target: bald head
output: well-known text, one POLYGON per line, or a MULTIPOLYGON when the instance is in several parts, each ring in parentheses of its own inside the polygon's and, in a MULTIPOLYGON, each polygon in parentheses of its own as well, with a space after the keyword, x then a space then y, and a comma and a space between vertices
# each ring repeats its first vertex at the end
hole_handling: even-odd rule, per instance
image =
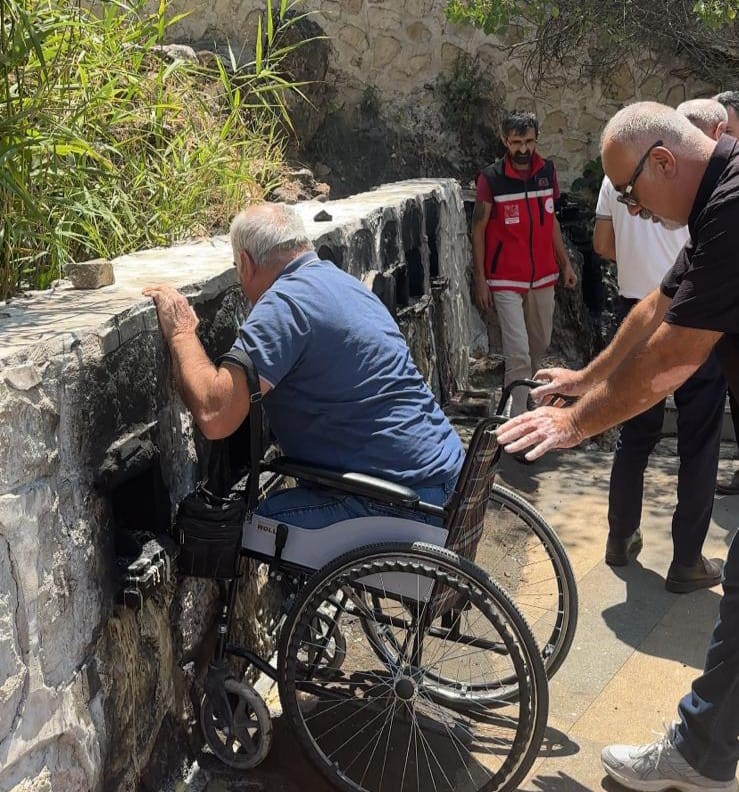
POLYGON ((235 258, 238 262, 241 251, 247 253, 258 268, 269 267, 287 263, 302 252, 312 249, 312 244, 301 218, 294 209, 286 205, 273 203, 263 203, 248 207, 233 218, 230 229, 230 236, 235 258))
POLYGON ((625 107, 613 116, 606 126, 601 139, 601 150, 604 169, 617 191, 626 197, 631 213, 658 220, 669 226, 686 224, 701 180, 716 143, 672 107, 652 102, 639 102, 625 107))
POLYGON ((669 106, 653 102, 638 102, 625 107, 614 115, 605 127, 601 140, 601 152, 609 143, 638 150, 647 147, 657 140, 662 140, 665 146, 675 150, 687 151, 695 148, 701 134, 686 117, 669 106))
POLYGON ((727 110, 724 106, 714 99, 701 98, 686 101, 677 106, 676 111, 684 116, 695 126, 712 139, 717 139, 726 129, 728 118, 727 110))

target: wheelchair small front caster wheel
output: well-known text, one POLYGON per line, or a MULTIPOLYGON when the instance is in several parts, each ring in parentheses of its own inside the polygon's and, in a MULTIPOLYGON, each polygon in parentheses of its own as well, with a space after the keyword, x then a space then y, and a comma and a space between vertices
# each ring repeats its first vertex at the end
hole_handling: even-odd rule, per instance
POLYGON ((233 679, 226 679, 225 687, 232 724, 224 723, 215 713, 212 705, 207 696, 203 696, 200 713, 200 722, 203 735, 210 749, 219 760, 232 767, 243 770, 256 767, 265 759, 269 752, 272 740, 272 722, 266 705, 260 696, 251 686, 233 679))

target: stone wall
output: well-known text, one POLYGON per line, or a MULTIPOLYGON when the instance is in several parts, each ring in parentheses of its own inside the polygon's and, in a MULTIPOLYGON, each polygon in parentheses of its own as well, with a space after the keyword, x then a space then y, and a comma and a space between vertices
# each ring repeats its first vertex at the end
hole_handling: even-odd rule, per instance
MULTIPOLYGON (((186 290, 201 319, 200 333, 207 351, 214 356, 228 348, 247 309, 236 286, 229 240, 215 238, 192 244, 126 256, 115 261, 116 284, 91 292, 74 291, 68 283, 0 306, 0 792, 78 792, 144 789, 160 791, 162 776, 199 747, 191 727, 198 674, 208 659, 203 639, 213 614, 215 588, 209 581, 178 579, 156 589, 136 610, 119 605, 118 558, 128 555, 137 529, 166 530, 175 504, 192 488, 207 460, 208 450, 177 395, 152 303, 141 299, 141 287, 163 281, 186 290)), ((318 249, 381 294, 409 337, 416 360, 439 395, 466 385, 470 306, 465 277, 469 249, 459 188, 451 180, 399 183, 343 201, 298 205, 318 249)), ((258 616, 263 580, 251 569, 240 604, 246 615, 240 636, 256 649, 264 649, 258 616)))
MULTIPOLYGON (((646 52, 639 62, 625 63, 602 79, 584 79, 575 68, 565 77, 532 93, 526 86, 523 60, 507 53, 504 46, 518 43, 525 32, 518 26, 508 27, 505 38, 497 39, 472 28, 450 24, 444 16, 445 0, 306 0, 298 8, 312 12, 311 17, 330 38, 332 48, 326 80, 335 90, 332 107, 356 108, 370 88, 384 116, 405 127, 415 129, 433 152, 448 153, 460 144, 440 121, 445 113, 442 97, 435 83, 439 74, 448 70, 460 53, 478 57, 484 73, 492 84, 491 101, 505 108, 535 109, 541 123, 541 151, 554 159, 564 188, 582 173, 584 164, 598 155, 599 134, 608 118, 625 103, 643 99, 676 104, 688 98, 714 93, 716 88, 691 78, 680 62, 657 61, 646 52)), ((265 0, 172 0, 172 10, 192 12, 169 32, 172 37, 211 45, 229 39, 239 47, 253 45, 257 19, 265 7, 265 0)), ((316 114, 328 113, 326 94, 317 98, 316 114)))

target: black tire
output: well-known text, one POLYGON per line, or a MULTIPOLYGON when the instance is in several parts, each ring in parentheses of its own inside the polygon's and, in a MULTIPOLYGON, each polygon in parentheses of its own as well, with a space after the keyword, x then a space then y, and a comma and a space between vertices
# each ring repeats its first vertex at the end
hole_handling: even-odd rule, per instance
POLYGON ((529 770, 541 746, 548 710, 547 678, 539 650, 525 621, 509 597, 480 568, 444 549, 418 543, 367 546, 348 553, 317 572, 302 589, 282 628, 278 659, 278 679, 283 712, 308 758, 337 788, 354 792, 416 792, 427 789, 462 789, 472 792, 513 791, 529 770), (361 622, 374 618, 366 606, 366 594, 379 592, 384 604, 378 615, 383 619, 394 611, 393 601, 410 613, 414 607, 388 593, 391 577, 400 573, 420 591, 422 584, 463 597, 468 604, 465 623, 446 628, 438 608, 428 604, 415 608, 416 617, 393 625, 405 633, 403 660, 394 671, 378 660, 361 622), (301 659, 310 645, 315 614, 329 602, 342 602, 341 623, 347 646, 341 671, 330 680, 320 673, 309 675, 301 659), (493 672, 487 696, 468 695, 467 670, 470 681, 494 666, 504 668, 493 672), (449 664, 456 662, 467 669, 463 675, 458 672, 456 689, 446 685, 440 692, 436 679, 450 675, 449 664), (506 688, 499 684, 503 677, 511 680, 506 688))
POLYGON ((243 770, 254 768, 264 760, 269 752, 272 740, 272 722, 266 705, 257 692, 250 686, 233 679, 226 679, 225 686, 234 726, 232 730, 225 724, 219 721, 207 696, 203 696, 200 709, 200 721, 202 732, 207 744, 218 759, 232 767, 243 770))
POLYGON ((566 659, 575 636, 579 607, 576 581, 565 549, 555 532, 540 513, 521 496, 495 483, 492 488, 486 518, 485 532, 478 548, 477 563, 506 590, 526 619, 541 649, 547 674, 550 680, 566 659), (537 565, 550 570, 547 574, 537 574, 536 580, 527 579, 527 569, 537 565), (519 558, 520 567, 515 565, 515 547, 526 549, 529 563, 519 558), (520 540, 521 534, 526 532, 531 536, 531 542, 524 546, 520 540), (496 553, 495 548, 504 550, 496 553))

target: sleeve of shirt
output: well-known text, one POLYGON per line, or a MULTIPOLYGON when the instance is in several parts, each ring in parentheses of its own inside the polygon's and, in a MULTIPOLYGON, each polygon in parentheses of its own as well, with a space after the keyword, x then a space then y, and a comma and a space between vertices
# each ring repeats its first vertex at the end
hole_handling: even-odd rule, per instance
POLYGON ((688 249, 692 251, 692 247, 689 241, 684 248, 679 253, 675 263, 667 272, 664 276, 659 288, 663 294, 673 300, 690 265, 690 253, 688 249))
POLYGON ((665 318, 666 322, 680 326, 726 333, 735 333, 739 328, 739 269, 736 265, 736 250, 732 243, 730 230, 736 222, 731 210, 734 205, 715 211, 696 233, 696 239, 688 243, 679 255, 675 264, 663 280, 661 288, 663 293, 674 298, 665 318))
POLYGON ((241 349, 247 353, 253 362, 260 377, 273 387, 277 386, 298 364, 306 348, 310 334, 310 326, 307 318, 302 309, 289 297, 271 288, 259 299, 241 328, 233 347, 241 349))
POLYGON ((488 180, 481 172, 477 177, 476 188, 476 200, 492 204, 494 201, 488 180))
POLYGON ((600 189, 595 212, 597 218, 610 219, 613 217, 611 205, 612 195, 615 191, 608 177, 604 177, 600 189))

